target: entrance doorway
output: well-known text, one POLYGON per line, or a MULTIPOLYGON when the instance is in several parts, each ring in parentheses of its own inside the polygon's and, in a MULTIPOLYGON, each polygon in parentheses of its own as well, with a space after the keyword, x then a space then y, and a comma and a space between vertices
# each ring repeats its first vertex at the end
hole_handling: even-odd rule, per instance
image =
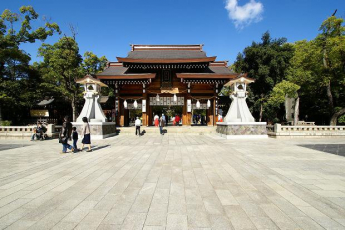
POLYGON ((193 109, 192 112, 192 126, 207 126, 207 110, 205 109, 193 109))
POLYGON ((155 115, 159 115, 157 116, 161 117, 163 113, 164 114, 166 119, 166 126, 170 126, 175 125, 181 126, 182 124, 182 116, 183 106, 152 106, 151 108, 152 114, 152 118, 151 125, 155 125, 154 123, 154 119, 155 115), (175 120, 176 118, 178 121, 177 123, 175 120))
POLYGON ((140 120, 142 120, 142 110, 140 109, 128 109, 128 126, 134 126, 135 124, 136 117, 139 117, 140 120))

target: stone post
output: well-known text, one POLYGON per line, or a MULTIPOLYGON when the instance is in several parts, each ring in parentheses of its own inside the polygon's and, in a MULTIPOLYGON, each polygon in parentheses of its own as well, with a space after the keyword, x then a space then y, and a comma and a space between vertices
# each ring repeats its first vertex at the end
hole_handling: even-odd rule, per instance
POLYGON ((47 127, 47 132, 46 133, 48 137, 53 138, 53 136, 55 132, 55 125, 53 124, 48 124, 47 127))
POLYGON ((275 125, 274 123, 274 132, 276 133, 280 133, 281 131, 281 124, 276 123, 275 125))

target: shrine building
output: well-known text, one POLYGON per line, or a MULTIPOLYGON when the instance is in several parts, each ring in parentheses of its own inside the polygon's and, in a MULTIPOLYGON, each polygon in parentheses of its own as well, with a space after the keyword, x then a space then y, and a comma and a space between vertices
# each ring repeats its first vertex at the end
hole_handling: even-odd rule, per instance
POLYGON ((130 126, 134 121, 133 119, 137 116, 141 117, 143 126, 152 126, 154 123, 153 119, 156 114, 160 116, 164 113, 168 117, 180 116, 182 121, 180 125, 190 126, 191 125, 202 125, 215 126, 218 119, 218 96, 223 86, 230 80, 239 76, 239 74, 232 72, 228 67, 226 61, 216 61, 216 56, 209 57, 203 50, 203 45, 131 45, 131 50, 126 57, 117 57, 117 62, 109 62, 107 67, 103 72, 96 74, 97 78, 114 89, 115 97, 116 124, 120 126, 130 126))

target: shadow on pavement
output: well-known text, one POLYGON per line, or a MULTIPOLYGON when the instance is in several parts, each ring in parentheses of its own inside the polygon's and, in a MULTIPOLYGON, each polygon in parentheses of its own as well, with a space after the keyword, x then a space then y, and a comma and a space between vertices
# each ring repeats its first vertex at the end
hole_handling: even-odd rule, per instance
POLYGON ((0 144, 0 151, 8 150, 11 149, 25 147, 30 145, 20 144, 0 144))
POLYGON ((92 147, 93 152, 94 151, 99 150, 110 146, 112 145, 105 145, 101 146, 98 146, 92 147))
POLYGON ((320 151, 337 155, 344 156, 345 156, 345 144, 307 144, 305 145, 299 145, 299 146, 311 149, 320 151))

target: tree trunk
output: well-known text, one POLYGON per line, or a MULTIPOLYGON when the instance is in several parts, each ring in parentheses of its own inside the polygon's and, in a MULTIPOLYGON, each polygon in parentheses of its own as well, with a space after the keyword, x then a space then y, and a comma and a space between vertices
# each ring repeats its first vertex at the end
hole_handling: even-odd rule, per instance
MULTIPOLYGON (((326 85, 327 90, 327 94, 329 107, 332 113, 334 112, 334 107, 333 98, 331 90, 331 80, 328 80, 327 87, 326 85)), ((324 67, 328 72, 329 68, 328 56, 326 48, 323 48, 323 65, 324 67)))
POLYGON ((299 107, 300 99, 301 98, 297 97, 295 102, 294 113, 294 125, 298 125, 297 124, 299 120, 299 107))
POLYGON ((259 122, 263 121, 262 120, 263 110, 263 105, 261 102, 260 109, 260 113, 259 122))
POLYGON ((2 107, 1 102, 0 105, 0 125, 2 121, 2 113, 1 109, 2 107))
POLYGON ((72 110, 72 119, 74 123, 76 120, 76 108, 75 101, 75 97, 73 97, 71 102, 72 110))
POLYGON ((339 116, 345 113, 345 108, 340 109, 338 112, 337 112, 333 114, 330 121, 330 125, 333 126, 337 125, 337 120, 339 116))
POLYGON ((333 113, 334 109, 333 96, 332 97, 331 86, 331 82, 330 79, 327 85, 327 95, 328 99, 329 107, 332 113, 333 113))

